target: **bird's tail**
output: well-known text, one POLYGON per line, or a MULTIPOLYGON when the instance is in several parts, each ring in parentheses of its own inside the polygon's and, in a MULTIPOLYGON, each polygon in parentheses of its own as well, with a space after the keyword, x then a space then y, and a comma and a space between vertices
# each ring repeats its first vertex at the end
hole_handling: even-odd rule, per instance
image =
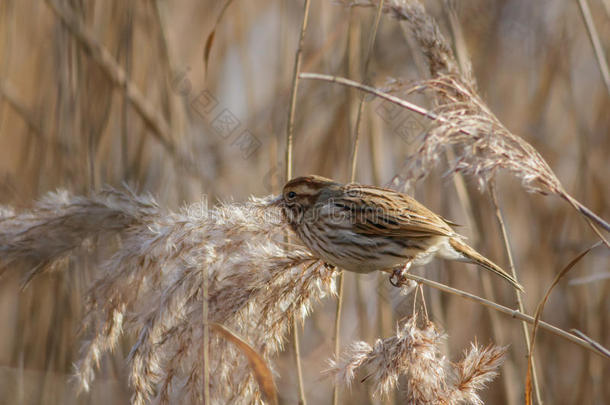
POLYGON ((463 242, 456 238, 450 238, 449 243, 452 248, 459 253, 461 257, 457 259, 477 264, 503 278, 511 284, 515 288, 523 292, 523 287, 510 275, 497 265, 486 258, 477 252, 472 248, 463 242))

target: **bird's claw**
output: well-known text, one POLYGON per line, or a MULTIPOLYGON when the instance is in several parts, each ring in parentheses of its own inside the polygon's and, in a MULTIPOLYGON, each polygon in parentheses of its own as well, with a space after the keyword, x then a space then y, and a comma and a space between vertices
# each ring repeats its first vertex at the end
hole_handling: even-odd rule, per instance
POLYGON ((406 278, 404 274, 407 270, 407 266, 403 267, 401 267, 395 268, 389 278, 390 283, 395 287, 401 287, 401 285, 405 282, 406 278))
POLYGON ((399 285, 397 281, 394 281, 395 276, 397 271, 395 269, 394 272, 390 275, 389 280, 390 284, 394 286, 395 287, 399 287, 399 285))
POLYGON ((405 275, 409 270, 413 262, 409 261, 403 266, 398 267, 394 268, 392 273, 389 279, 390 283, 395 287, 404 287, 408 280, 405 275))

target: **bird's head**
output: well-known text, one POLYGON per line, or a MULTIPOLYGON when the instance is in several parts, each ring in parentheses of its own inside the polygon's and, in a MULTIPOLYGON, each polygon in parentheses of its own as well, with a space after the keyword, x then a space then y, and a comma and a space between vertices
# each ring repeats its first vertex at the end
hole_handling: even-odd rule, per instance
POLYGON ((314 208, 320 201, 324 199, 334 190, 338 189, 340 184, 332 180, 320 176, 312 175, 293 179, 286 183, 282 191, 282 195, 277 198, 277 203, 281 208, 283 214, 290 225, 294 227, 302 221, 305 213, 309 210, 314 208))

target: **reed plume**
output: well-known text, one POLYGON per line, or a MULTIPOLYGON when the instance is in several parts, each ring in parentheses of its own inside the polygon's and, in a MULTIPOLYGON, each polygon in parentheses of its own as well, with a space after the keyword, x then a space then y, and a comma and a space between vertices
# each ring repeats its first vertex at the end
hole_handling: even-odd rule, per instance
MULTIPOLYGON (((590 221, 610 232, 610 224, 589 209, 569 194, 544 159, 532 145, 505 127, 477 93, 475 80, 470 69, 469 60, 464 63, 466 69, 461 71, 449 44, 442 34, 436 22, 417 0, 392 0, 384 8, 385 12, 398 20, 407 22, 421 50, 428 62, 431 78, 418 82, 406 89, 407 93, 423 91, 431 95, 436 106, 434 110, 436 117, 427 128, 414 154, 409 157, 397 186, 407 188, 414 182, 425 177, 432 167, 436 166, 447 149, 455 148, 457 155, 447 172, 461 172, 474 176, 482 188, 500 170, 505 170, 521 180, 526 190, 543 194, 552 194, 563 198, 590 221)), ((352 6, 376 6, 376 2, 357 1, 348 4, 352 6)), ((595 232, 603 238, 596 227, 592 225, 595 232)), ((395 91, 401 86, 393 85, 395 91)))
MULTIPOLYGON (((81 389, 88 390, 105 352, 112 351, 124 334, 138 337, 129 354, 130 380, 134 391, 132 403, 143 404, 154 398, 162 403, 191 402, 199 400, 202 387, 202 281, 205 273, 209 286, 209 322, 216 322, 231 328, 242 336, 267 359, 281 348, 293 318, 304 319, 314 302, 334 290, 334 271, 324 266, 306 250, 279 242, 285 225, 276 209, 263 200, 252 200, 244 204, 224 204, 209 209, 203 204, 193 204, 176 213, 163 211, 151 196, 137 196, 130 191, 109 189, 88 198, 71 196, 66 192, 56 192, 45 197, 29 211, 18 214, 3 208, 0 223, 0 251, 4 268, 22 264, 28 269, 27 280, 67 258, 73 252, 87 246, 87 241, 96 238, 96 247, 118 237, 117 248, 110 258, 99 263, 99 275, 87 293, 87 312, 83 328, 88 333, 75 369, 81 389)), ((220 335, 212 334, 209 343, 211 373, 209 383, 213 402, 249 403, 260 398, 260 393, 244 356, 220 335)))
MULTIPOLYGON (((588 20, 581 0, 585 28, 569 2, 493 2, 341 1, 357 8, 349 10, 334 2, 310 3, 187 1, 167 8, 169 2, 111 2, 43 0, 0 1, 0 252, 1 292, 0 402, 27 404, 128 403, 132 393, 134 402, 173 403, 209 403, 273 403, 258 388, 263 385, 246 347, 275 375, 283 402, 330 403, 332 378, 320 379, 320 363, 332 350, 332 312, 313 303, 333 290, 333 276, 293 234, 285 245, 282 221, 263 200, 206 207, 204 202, 167 210, 182 201, 196 202, 203 191, 214 200, 234 196, 239 202, 280 189, 286 167, 294 174, 317 173, 343 180, 352 169, 359 183, 382 185, 394 174, 401 173, 399 187, 438 170, 468 174, 473 183, 489 186, 503 238, 490 237, 485 219, 490 213, 483 198, 469 199, 461 177, 456 175, 456 191, 465 210, 456 210, 453 190, 441 187, 435 175, 416 184, 421 200, 470 228, 500 264, 529 270, 519 278, 528 291, 526 303, 516 312, 508 296, 494 296, 492 289, 468 280, 426 270, 437 282, 410 273, 418 281, 399 279, 404 294, 422 283, 454 297, 425 293, 432 318, 451 335, 443 345, 452 347, 470 336, 490 336, 494 342, 519 342, 514 317, 534 323, 527 311, 570 255, 590 244, 586 233, 554 198, 530 205, 517 190, 526 189, 556 195, 563 187, 607 218, 610 196, 607 159, 610 99, 600 83, 593 49, 587 45, 587 29, 604 24, 600 2, 592 2, 588 20), (430 103, 416 110, 423 118, 412 120, 414 111, 389 100, 359 98, 352 89, 303 80, 301 74, 318 69, 343 73, 379 91, 430 103), (85 191, 124 182, 139 184, 156 197, 108 189, 81 197, 85 191), (294 348, 278 353, 285 346, 285 326, 315 309, 305 329, 294 328, 294 348), (290 149, 282 140, 289 103, 293 136, 290 149), (90 391, 77 398, 69 381, 75 362, 79 386, 90 391), (509 315, 506 319, 480 315, 485 306, 509 315), (476 63, 477 88, 464 44, 468 44, 476 63), (517 181, 494 185, 495 172, 517 181), (36 205, 33 201, 60 186, 72 190, 48 194, 36 205), (15 275, 21 275, 28 289, 20 293, 15 275), (526 148, 515 133, 532 143, 537 151, 526 148)), ((543 330, 537 339, 539 385, 544 398, 570 398, 586 403, 608 403, 610 391, 597 388, 610 372, 595 355, 609 340, 604 281, 608 278, 606 252, 599 249, 583 260, 578 279, 558 285, 543 330)), ((336 342, 367 341, 360 354, 369 355, 378 336, 393 340, 395 321, 411 310, 411 297, 399 297, 384 274, 360 276, 345 273, 344 298, 336 342)), ((472 389, 493 403, 518 403, 525 389, 527 342, 514 344, 499 381, 482 394, 471 372, 494 356, 459 362, 445 370, 445 397, 456 398, 472 389)), ((363 385, 357 382, 341 402, 370 404, 379 362, 353 370, 356 378, 371 375, 363 385)), ((409 370, 403 369, 390 396, 404 401, 409 370)), ((425 348, 427 352, 459 361, 461 353, 425 348)), ((600 35, 595 51, 603 51, 607 36, 600 35)), ((417 327, 426 331, 421 316, 417 327)))
POLYGON ((397 387, 401 376, 406 377, 405 402, 411 404, 430 404, 434 403, 455 404, 465 403, 483 404, 477 392, 497 375, 497 369, 502 363, 506 348, 493 346, 481 347, 474 344, 465 352, 462 360, 456 363, 451 363, 442 355, 440 347, 445 335, 439 332, 432 322, 426 321, 422 327, 418 326, 417 315, 410 318, 396 331, 396 335, 385 339, 378 339, 373 346, 365 342, 356 342, 338 359, 331 360, 328 372, 335 377, 336 381, 348 385, 352 384, 356 374, 364 375, 362 381, 369 380, 374 386, 374 396, 384 396, 397 387))

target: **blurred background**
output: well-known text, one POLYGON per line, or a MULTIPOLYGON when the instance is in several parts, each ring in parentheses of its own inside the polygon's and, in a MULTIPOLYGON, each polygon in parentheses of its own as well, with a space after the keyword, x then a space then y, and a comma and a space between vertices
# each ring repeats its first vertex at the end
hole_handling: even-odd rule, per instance
MULTIPOLYGON (((284 180, 285 139, 294 62, 304 3, 285 0, 234 1, 223 11, 225 3, 217 0, 180 1, 0 0, 0 204, 24 210, 47 192, 61 187, 85 195, 106 185, 130 184, 139 192, 149 192, 170 210, 205 198, 210 203, 278 193, 284 180)), ((608 221, 610 214, 610 96, 603 81, 576 1, 525 0, 449 2, 438 0, 425 4, 451 43, 459 32, 469 53, 481 95, 504 124, 536 147, 572 195, 608 221)), ((127 337, 114 356, 105 358, 91 393, 76 397, 70 377, 78 352, 84 292, 95 276, 95 258, 85 254, 66 263, 64 270, 44 275, 20 292, 18 272, 6 272, 0 283, 0 404, 129 403, 130 392, 124 371, 131 338, 127 337)), ((562 200, 526 193, 514 178, 499 176, 498 193, 521 283, 526 287, 525 310, 532 314, 554 276, 574 257, 597 240, 585 221, 562 200)), ((299 83, 294 132, 294 175, 319 174, 346 182, 360 94, 337 85, 303 80, 299 83)), ((456 360, 473 340, 511 346, 502 374, 482 394, 487 403, 521 403, 526 371, 526 351, 520 323, 472 303, 425 288, 426 302, 432 321, 448 334, 445 355, 456 360)), ((375 15, 375 8, 351 8, 336 1, 312 1, 301 70, 344 76, 362 82, 368 40, 375 15)), ((565 330, 577 328, 607 347, 610 343, 610 253, 599 247, 583 259, 553 291, 542 318, 565 330)), ((600 404, 610 403, 610 362, 556 336, 539 331, 536 357, 542 394, 547 403, 600 404)), ((427 124, 425 119, 371 98, 365 105, 356 181, 384 186, 401 170, 427 124)), ((446 168, 441 165, 409 191, 430 208, 463 226, 460 230, 486 256, 508 269, 508 262, 489 195, 466 177, 470 208, 457 195, 454 178, 443 176, 446 168)), ((341 343, 391 336, 398 320, 412 313, 412 296, 399 296, 383 276, 346 274, 341 343)), ((369 68, 369 81, 380 88, 394 80, 407 81, 427 78, 426 64, 408 30, 387 15, 381 21, 369 68)), ((331 382, 321 374, 333 352, 332 331, 336 301, 330 298, 320 304, 306 322, 301 336, 305 389, 309 403, 330 403, 331 382)), ((502 282, 482 279, 473 266, 435 261, 417 273, 515 308, 515 295, 502 282)), ((297 403, 294 360, 289 343, 275 364, 282 403, 297 403)), ((590 0, 592 14, 606 53, 610 50, 610 1, 590 0)), ((343 403, 401 403, 400 390, 389 400, 370 400, 366 382, 341 392, 343 403)), ((427 99, 416 95, 409 100, 430 108, 427 99)))

